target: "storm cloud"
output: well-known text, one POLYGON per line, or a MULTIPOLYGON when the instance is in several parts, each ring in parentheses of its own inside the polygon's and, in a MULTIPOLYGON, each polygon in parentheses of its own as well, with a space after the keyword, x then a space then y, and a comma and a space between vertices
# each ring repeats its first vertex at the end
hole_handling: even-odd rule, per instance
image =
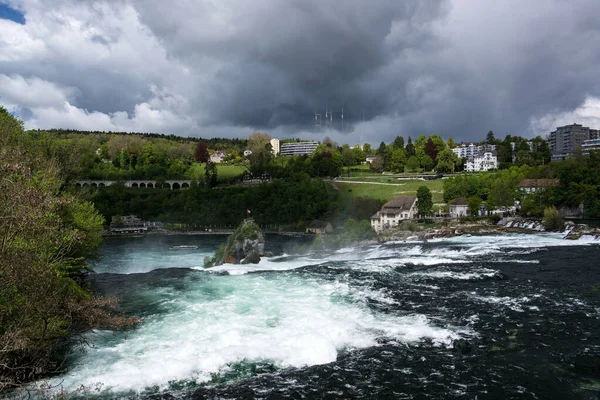
POLYGON ((581 122, 600 128, 600 8, 594 0, 558 0, 483 2, 476 0, 380 0, 374 1, 258 0, 200 1, 124 0, 86 1, 71 0, 9 0, 7 6, 22 13, 25 23, 0 18, 0 103, 22 117, 27 127, 172 133, 193 136, 245 136, 258 129, 276 136, 322 139, 326 134, 338 141, 350 143, 389 141, 397 135, 414 136, 424 133, 436 133, 459 140, 482 140, 489 129, 501 136, 508 134, 527 136, 546 135, 556 124, 581 122), (315 128, 315 110, 324 117, 326 107, 334 111, 332 126, 315 128), (341 109, 347 122, 342 130, 341 109))

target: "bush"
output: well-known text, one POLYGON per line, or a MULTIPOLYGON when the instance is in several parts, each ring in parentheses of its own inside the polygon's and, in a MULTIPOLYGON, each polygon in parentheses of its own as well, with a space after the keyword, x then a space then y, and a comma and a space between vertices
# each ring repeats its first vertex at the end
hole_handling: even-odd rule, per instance
POLYGON ((556 207, 548 207, 544 210, 543 225, 547 231, 553 231, 558 232, 563 231, 564 227, 564 221, 560 215, 556 207))

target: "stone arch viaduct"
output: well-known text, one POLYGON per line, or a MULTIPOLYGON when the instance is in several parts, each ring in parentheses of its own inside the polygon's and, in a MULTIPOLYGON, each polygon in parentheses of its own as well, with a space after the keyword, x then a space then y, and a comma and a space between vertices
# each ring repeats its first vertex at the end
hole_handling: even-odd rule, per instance
MULTIPOLYGON (((117 182, 113 180, 82 180, 74 182, 76 187, 103 187, 110 186, 117 182)), ((143 188, 157 188, 161 185, 155 180, 129 180, 124 182, 125 187, 143 188)), ((176 190, 190 187, 191 180, 165 180, 164 183, 164 188, 176 190)))

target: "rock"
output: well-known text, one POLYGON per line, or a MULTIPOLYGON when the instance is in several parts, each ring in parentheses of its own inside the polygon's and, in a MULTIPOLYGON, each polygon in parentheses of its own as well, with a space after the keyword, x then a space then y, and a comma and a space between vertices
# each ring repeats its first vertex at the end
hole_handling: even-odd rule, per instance
POLYGON ((226 263, 235 264, 237 263, 237 258, 231 255, 228 255, 223 258, 222 263, 226 263))
POLYGON ((564 239, 571 240, 576 240, 580 239, 581 235, 580 233, 576 232, 569 232, 564 238, 564 239))
POLYGON ((232 235, 229 236, 226 243, 222 244, 214 257, 205 260, 205 267, 210 267, 225 264, 223 263, 237 264, 244 263, 242 264, 256 263, 260 262, 261 257, 264 253, 264 235, 262 231, 252 218, 248 218, 242 222, 232 235))
POLYGON ((260 262, 261 258, 260 254, 256 251, 251 251, 241 262, 241 264, 257 264, 260 262))

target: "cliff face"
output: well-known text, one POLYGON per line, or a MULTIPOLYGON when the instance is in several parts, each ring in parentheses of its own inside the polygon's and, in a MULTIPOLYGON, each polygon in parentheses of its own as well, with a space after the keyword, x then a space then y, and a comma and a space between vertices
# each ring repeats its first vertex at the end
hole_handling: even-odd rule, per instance
POLYGON ((258 263, 264 254, 264 235, 259 226, 250 218, 243 221, 233 234, 228 238, 226 242, 221 245, 213 257, 205 260, 205 267, 210 267, 225 264, 223 263, 240 264, 258 263))

